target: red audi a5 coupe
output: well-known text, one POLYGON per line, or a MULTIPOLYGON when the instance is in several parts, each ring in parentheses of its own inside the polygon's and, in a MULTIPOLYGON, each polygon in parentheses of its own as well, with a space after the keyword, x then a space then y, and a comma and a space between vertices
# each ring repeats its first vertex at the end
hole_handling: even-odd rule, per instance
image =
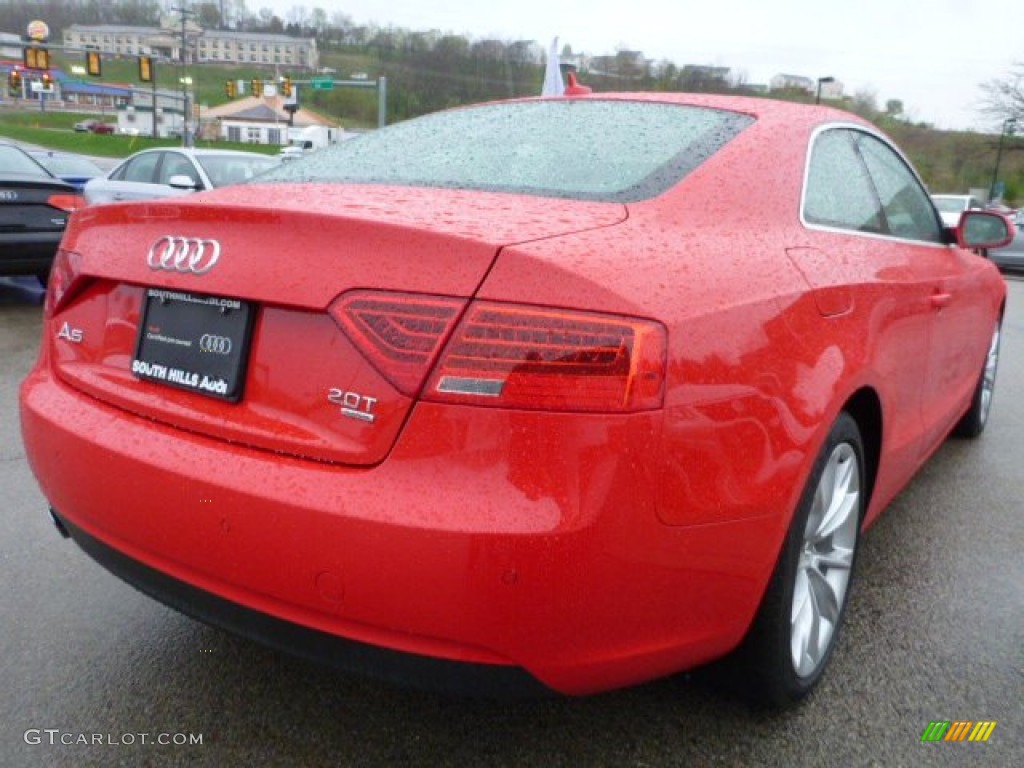
POLYGON ((818 683, 837 642, 862 533, 951 432, 976 437, 986 425, 995 379, 1006 288, 996 268, 975 251, 1009 243, 1013 227, 1000 215, 974 210, 947 229, 906 157, 870 124, 838 110, 756 99, 672 94, 608 94, 521 100, 462 108, 404 122, 278 167, 253 182, 196 196, 85 208, 71 219, 50 280, 40 358, 19 391, 26 451, 58 528, 117 576, 188 614, 293 653, 402 682, 459 690, 548 690, 581 695, 664 676, 739 651, 753 687, 775 704, 797 701, 818 683))

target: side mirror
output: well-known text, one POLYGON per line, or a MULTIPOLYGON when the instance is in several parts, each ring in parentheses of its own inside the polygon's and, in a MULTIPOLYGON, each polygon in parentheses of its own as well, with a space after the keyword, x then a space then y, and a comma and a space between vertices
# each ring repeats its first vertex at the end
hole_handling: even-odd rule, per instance
POLYGON ((169 186, 176 189, 189 189, 194 190, 199 188, 197 181, 187 175, 182 174, 178 175, 172 175, 168 182, 169 186))
POLYGON ((962 248, 975 249, 999 248, 1007 245, 1013 240, 1016 230, 1012 222, 1006 217, 998 213, 986 211, 969 210, 964 212, 955 231, 957 244, 962 248))

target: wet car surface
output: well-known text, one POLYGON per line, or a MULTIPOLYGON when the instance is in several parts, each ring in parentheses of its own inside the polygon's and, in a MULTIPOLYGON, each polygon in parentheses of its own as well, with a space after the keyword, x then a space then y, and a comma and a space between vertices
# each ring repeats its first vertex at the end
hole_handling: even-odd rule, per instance
POLYGON ((115 580, 55 533, 17 436, 16 387, 32 365, 42 327, 41 296, 0 278, 0 479, 7 498, 0 531, 7 545, 0 571, 5 583, 20 585, 0 596, 5 654, 0 659, 0 763, 11 766, 154 765, 380 766, 409 765, 462 767, 483 762, 502 766, 845 765, 1004 766, 1024 764, 1024 688, 1020 652, 1024 634, 1024 565, 1018 555, 1024 532, 1019 503, 1024 490, 1016 458, 1024 448, 1024 283, 1011 280, 1001 374, 990 426, 979 443, 947 442, 864 539, 859 575, 840 646, 827 679, 801 708, 778 715, 751 709, 725 672, 705 671, 586 699, 499 701, 435 696, 332 672, 194 622, 115 580), (920 743, 922 732, 934 720, 997 720, 988 743, 920 743), (203 735, 203 744, 178 746, 141 744, 141 733, 203 735), (72 743, 83 736, 97 744, 72 743))

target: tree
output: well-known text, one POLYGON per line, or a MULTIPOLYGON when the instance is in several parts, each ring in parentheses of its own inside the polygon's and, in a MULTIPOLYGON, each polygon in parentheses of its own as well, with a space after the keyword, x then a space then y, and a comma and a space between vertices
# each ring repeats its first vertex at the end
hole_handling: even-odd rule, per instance
POLYGON ((993 79, 979 85, 983 94, 980 111, 990 117, 1000 125, 1012 118, 1024 122, 1024 62, 1014 62, 1007 77, 993 79))
POLYGON ((205 2, 200 4, 196 7, 198 24, 204 29, 217 29, 222 27, 223 21, 221 17, 219 5, 212 2, 205 2))
POLYGON ((855 93, 849 105, 849 110, 869 120, 873 120, 878 116, 877 95, 875 91, 870 89, 862 89, 855 93))
POLYGON ((287 15, 288 26, 298 31, 297 34, 301 34, 310 26, 310 16, 305 6, 300 5, 296 6, 292 6, 287 15))
POLYGON ((327 36, 329 25, 327 12, 321 7, 314 7, 312 13, 310 22, 318 39, 322 40, 327 36))

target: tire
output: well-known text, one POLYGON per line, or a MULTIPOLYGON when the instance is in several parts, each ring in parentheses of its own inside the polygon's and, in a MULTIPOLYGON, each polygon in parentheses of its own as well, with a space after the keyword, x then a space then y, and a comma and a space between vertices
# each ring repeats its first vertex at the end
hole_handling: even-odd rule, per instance
POLYGON ((981 435, 988 422, 997 373, 1001 338, 1001 317, 996 324, 978 382, 969 409, 953 429, 953 436, 961 438, 973 439, 981 435))
POLYGON ((741 653, 749 680, 755 684, 750 692, 758 702, 779 708, 792 704, 806 696, 821 679, 837 642, 852 580, 865 504, 864 450, 860 432, 855 420, 843 411, 833 425, 811 471, 765 595, 741 653))

